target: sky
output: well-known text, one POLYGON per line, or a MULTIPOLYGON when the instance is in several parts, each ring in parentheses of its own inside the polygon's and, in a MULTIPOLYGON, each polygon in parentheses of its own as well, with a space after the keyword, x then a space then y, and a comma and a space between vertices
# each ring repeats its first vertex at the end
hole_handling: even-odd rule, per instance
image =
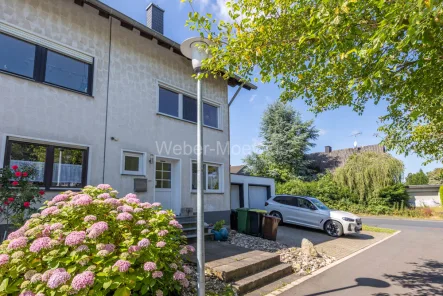
MULTIPOLYGON (((296 100, 291 103, 297 111, 301 113, 303 120, 313 119, 320 135, 312 152, 324 151, 324 146, 331 146, 334 150, 353 147, 355 138, 351 135, 357 132, 362 132, 357 138, 358 146, 377 144, 382 140, 376 136, 378 126, 377 119, 386 113, 386 103, 381 103, 376 106, 370 103, 361 117, 346 106, 335 110, 325 112, 316 116, 308 110, 309 108, 300 100, 296 100)), ((230 109, 230 115, 231 145, 246 146, 254 146, 261 142, 259 131, 261 117, 268 104, 278 99, 280 92, 279 88, 273 84, 256 83, 259 89, 250 91, 243 89, 236 98, 230 109)), ((195 37, 197 33, 189 30, 184 24, 191 9, 188 3, 183 3, 179 0, 155 0, 153 2, 165 10, 164 21, 164 35, 169 38, 179 43, 190 37, 195 37)), ((152 0, 100 0, 141 23, 146 24, 146 8, 152 0)), ((197 11, 212 14, 217 18, 228 20, 229 16, 223 0, 194 0, 194 7, 197 11)), ((414 155, 404 156, 392 151, 388 152, 405 163, 405 175, 411 172, 417 172, 421 169, 426 172, 443 165, 434 162, 425 166, 423 164, 424 160, 414 155)), ((231 165, 237 165, 242 164, 242 159, 247 155, 239 153, 231 154, 231 165)), ((236 88, 229 87, 229 99, 234 95, 236 88)), ((244 153, 248 153, 247 149, 244 153)))

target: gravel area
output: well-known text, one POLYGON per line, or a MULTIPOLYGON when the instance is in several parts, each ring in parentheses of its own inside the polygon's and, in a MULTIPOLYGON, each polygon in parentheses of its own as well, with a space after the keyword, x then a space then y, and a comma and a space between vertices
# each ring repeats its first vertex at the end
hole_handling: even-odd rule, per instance
POLYGON ((287 249, 288 246, 275 241, 268 240, 261 238, 231 231, 228 240, 229 243, 238 246, 250 249, 263 251, 268 252, 276 252, 283 249, 287 249))

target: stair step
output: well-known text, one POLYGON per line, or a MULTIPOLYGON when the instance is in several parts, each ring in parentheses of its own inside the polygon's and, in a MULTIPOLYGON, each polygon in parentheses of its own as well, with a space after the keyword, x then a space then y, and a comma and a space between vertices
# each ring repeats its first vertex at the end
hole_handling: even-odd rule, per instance
POLYGON ((266 285, 270 283, 286 276, 292 273, 292 268, 290 264, 283 263, 273 267, 260 272, 249 276, 239 280, 233 283, 233 288, 237 290, 239 295, 242 295, 248 292, 266 285))
MULTIPOLYGON (((191 244, 197 241, 197 233, 193 234, 186 235, 188 245, 189 244, 191 244)), ((214 240, 214 234, 210 233, 205 233, 205 240, 214 240)))
POLYGON ((272 267, 276 265, 280 264, 280 255, 277 254, 259 251, 252 251, 247 253, 235 256, 228 258, 230 261, 223 265, 223 261, 219 261, 222 265, 216 266, 217 262, 211 262, 207 264, 209 269, 210 267, 212 273, 220 279, 226 282, 230 282, 235 281, 272 267))

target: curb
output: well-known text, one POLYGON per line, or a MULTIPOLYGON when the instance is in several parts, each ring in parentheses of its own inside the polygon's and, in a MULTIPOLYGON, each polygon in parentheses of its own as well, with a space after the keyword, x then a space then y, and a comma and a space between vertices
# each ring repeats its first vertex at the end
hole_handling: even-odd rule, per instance
POLYGON ((387 237, 373 244, 363 248, 335 262, 316 271, 309 275, 305 276, 290 283, 281 288, 274 291, 270 293, 266 294, 266 296, 275 296, 280 294, 306 281, 320 274, 353 257, 389 239, 395 236, 401 232, 402 231, 398 231, 387 237))

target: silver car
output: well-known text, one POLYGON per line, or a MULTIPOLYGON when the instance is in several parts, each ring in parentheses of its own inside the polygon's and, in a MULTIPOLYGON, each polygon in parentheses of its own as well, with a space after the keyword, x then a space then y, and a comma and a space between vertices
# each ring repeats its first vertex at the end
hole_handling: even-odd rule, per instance
POLYGON ((362 223, 361 218, 351 213, 342 211, 331 210, 319 200, 313 197, 304 196, 278 195, 269 199, 265 204, 265 209, 273 216, 280 218, 282 223, 296 224, 302 226, 324 230, 331 236, 338 237, 344 234, 357 233, 362 230, 362 223))

